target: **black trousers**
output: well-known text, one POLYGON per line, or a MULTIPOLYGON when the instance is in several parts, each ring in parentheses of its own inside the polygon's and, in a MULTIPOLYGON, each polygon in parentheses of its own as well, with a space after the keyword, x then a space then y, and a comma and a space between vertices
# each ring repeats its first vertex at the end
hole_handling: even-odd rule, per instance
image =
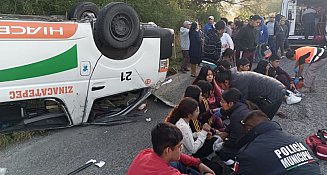
POLYGON ((282 103, 283 99, 281 98, 282 99, 273 102, 265 101, 261 101, 260 103, 256 103, 261 110, 263 112, 272 120, 275 115, 280 107, 282 103))

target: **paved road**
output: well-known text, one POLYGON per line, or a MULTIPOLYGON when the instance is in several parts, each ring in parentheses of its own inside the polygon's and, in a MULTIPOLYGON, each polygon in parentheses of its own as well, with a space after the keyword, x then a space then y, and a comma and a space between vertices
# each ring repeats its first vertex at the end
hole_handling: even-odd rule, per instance
MULTIPOLYGON (((50 175, 67 174, 82 165, 87 161, 91 159, 102 160, 106 162, 105 167, 99 168, 92 166, 78 174, 120 175, 125 173, 133 157, 142 149, 150 146, 150 130, 156 123, 161 122, 171 109, 159 102, 155 102, 153 97, 146 101, 148 102, 147 112, 134 111, 130 114, 139 114, 131 117, 138 122, 116 126, 93 126, 77 127, 49 132, 48 136, 39 136, 23 143, 16 144, 0 151, 0 168, 7 168, 7 175, 50 175), (144 121, 146 117, 151 117, 153 121, 149 122, 144 121)), ((325 66, 323 71, 318 75, 318 80, 317 85, 319 86, 317 93, 308 94, 300 104, 290 106, 283 104, 281 110, 287 114, 288 118, 282 119, 275 117, 274 120, 280 122, 284 130, 303 140, 307 134, 308 135, 320 128, 326 128, 327 98, 326 94, 327 90, 327 67, 325 66)), ((186 86, 193 82, 189 74, 180 74, 172 77, 173 82, 161 88, 159 94, 175 103, 179 100, 186 86)), ((293 65, 292 61, 283 60, 283 67, 290 70, 293 65)), ((320 161, 323 174, 327 174, 327 162, 320 161)))

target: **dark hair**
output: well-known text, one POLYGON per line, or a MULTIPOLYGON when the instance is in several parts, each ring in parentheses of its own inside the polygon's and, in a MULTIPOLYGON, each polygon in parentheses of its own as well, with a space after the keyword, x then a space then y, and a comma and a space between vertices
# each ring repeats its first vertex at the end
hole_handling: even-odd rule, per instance
POLYGON ((251 120, 255 118, 261 118, 267 121, 269 120, 268 116, 263 112, 260 110, 254 110, 250 112, 249 112, 247 116, 243 119, 243 123, 245 123, 249 120, 251 120))
POLYGON ((230 80, 231 78, 231 72, 230 70, 225 68, 222 66, 218 66, 216 70, 217 70, 216 73, 215 79, 217 83, 223 83, 227 80, 230 80))
POLYGON ((186 118, 188 115, 193 113, 198 107, 198 102, 192 98, 188 97, 186 97, 182 99, 178 105, 178 106, 175 107, 168 116, 167 119, 167 121, 173 124, 176 124, 179 119, 182 118, 186 118))
POLYGON ((189 33, 193 33, 197 31, 196 30, 198 24, 196 22, 192 22, 191 27, 189 31, 189 33))
POLYGON ((208 97, 210 94, 210 90, 214 89, 213 88, 213 85, 209 82, 205 80, 199 80, 197 83, 197 85, 201 88, 202 92, 202 94, 204 97, 208 97))
POLYGON ((254 21, 258 20, 262 20, 260 16, 258 15, 254 15, 250 17, 250 20, 254 21))
POLYGON ((295 51, 290 49, 290 51, 289 49, 286 53, 286 57, 289 59, 293 58, 295 54, 295 51))
POLYGON ((221 66, 222 66, 227 69, 230 69, 232 67, 232 63, 227 60, 220 60, 219 62, 218 60, 218 65, 221 66))
POLYGON ((214 71, 208 66, 202 66, 197 77, 196 78, 193 82, 192 84, 197 84, 198 81, 203 80, 207 81, 206 79, 208 72, 208 71, 212 71, 213 75, 214 73, 214 71))
POLYGON ((240 29, 243 25, 244 24, 240 21, 235 21, 234 25, 235 23, 235 27, 236 26, 240 29))
POLYGON ((226 23, 222 20, 218 21, 215 25, 215 29, 217 30, 220 30, 225 29, 226 25, 226 23))
POLYGON ((236 62, 236 65, 238 69, 240 66, 244 66, 251 63, 250 62, 247 58, 241 58, 240 60, 236 62))
POLYGON ((267 69, 266 68, 269 63, 267 60, 265 60, 261 59, 258 63, 257 66, 253 71, 261 74, 266 75, 267 71, 266 73, 267 69))
POLYGON ((202 91, 200 87, 196 85, 191 85, 187 87, 185 91, 184 97, 190 97, 197 101, 199 101, 199 97, 202 91))
POLYGON ((226 24, 230 25, 234 23, 233 21, 228 21, 228 23, 226 24))
POLYGON ((225 22, 226 25, 228 23, 228 19, 224 17, 223 17, 220 19, 225 22))
POLYGON ((240 91, 238 89, 234 88, 229 88, 231 89, 226 90, 222 93, 222 97, 227 103, 232 102, 236 103, 241 101, 242 95, 240 91))
POLYGON ((154 152, 158 155, 161 156, 163 153, 164 149, 168 147, 173 148, 181 142, 183 138, 183 136, 180 130, 174 125, 170 123, 159 123, 152 129, 151 134, 151 140, 154 152))
POLYGON ((234 55, 234 50, 230 49, 232 48, 227 48, 222 54, 223 57, 228 56, 229 56, 229 57, 234 55))
POLYGON ((279 59, 281 59, 278 55, 274 54, 270 56, 269 61, 281 60, 279 59))

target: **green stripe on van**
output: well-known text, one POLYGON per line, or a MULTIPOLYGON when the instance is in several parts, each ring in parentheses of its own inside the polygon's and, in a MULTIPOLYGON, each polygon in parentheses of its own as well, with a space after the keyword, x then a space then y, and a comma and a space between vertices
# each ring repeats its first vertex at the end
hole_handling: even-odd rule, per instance
POLYGON ((53 74, 65 71, 72 69, 77 68, 78 65, 77 60, 77 45, 74 45, 73 47, 66 51, 56 56, 37 62, 34 63, 21 66, 12 68, 0 70, 0 82, 19 80, 37 77, 53 74))

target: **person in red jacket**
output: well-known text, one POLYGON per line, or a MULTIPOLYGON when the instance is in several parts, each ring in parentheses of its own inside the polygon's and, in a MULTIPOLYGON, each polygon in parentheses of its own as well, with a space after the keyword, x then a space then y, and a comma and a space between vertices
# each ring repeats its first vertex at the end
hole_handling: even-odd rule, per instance
POLYGON ((175 161, 179 161, 179 163, 188 167, 192 166, 198 168, 200 173, 194 171, 199 174, 210 175, 216 175, 212 170, 202 163, 201 163, 199 159, 181 153, 182 141, 183 137, 181 132, 175 125, 168 123, 159 123, 152 129, 151 134, 151 139, 153 148, 148 148, 141 151, 135 158, 132 162, 128 170, 127 175, 180 175, 184 173, 187 174, 191 173, 186 169, 188 168, 183 167, 185 171, 183 173, 181 167, 179 170, 169 165, 175 161))

